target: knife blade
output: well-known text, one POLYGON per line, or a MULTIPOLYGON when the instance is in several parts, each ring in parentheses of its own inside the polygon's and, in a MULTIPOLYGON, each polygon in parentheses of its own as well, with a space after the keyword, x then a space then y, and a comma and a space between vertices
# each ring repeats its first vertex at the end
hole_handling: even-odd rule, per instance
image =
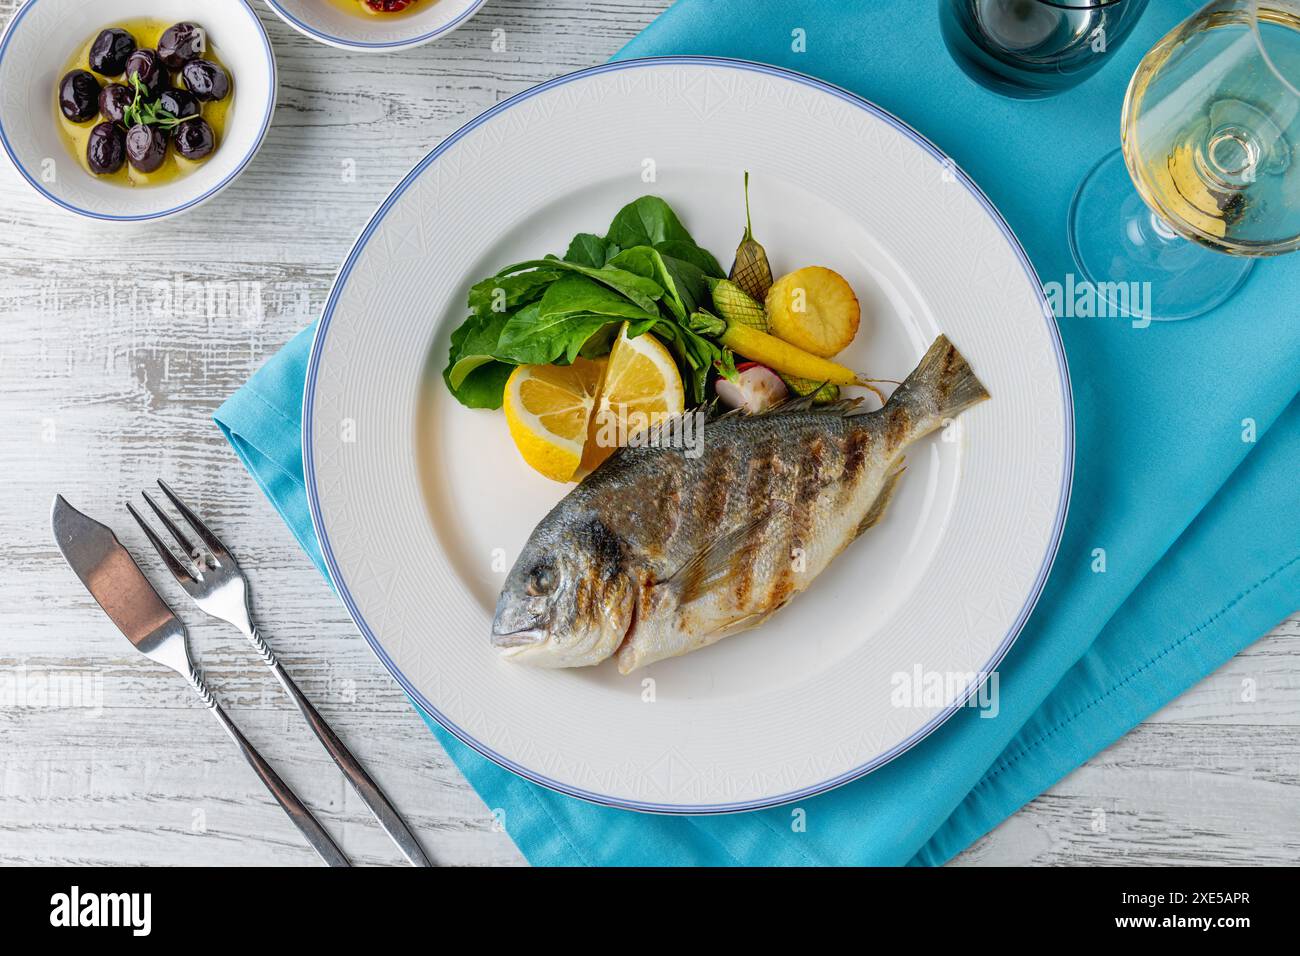
POLYGON ((70 505, 62 495, 56 495, 53 505, 51 521, 56 544, 66 561, 102 609, 133 645, 146 654, 156 651, 164 638, 184 629, 182 623, 153 587, 130 554, 110 528, 90 518, 70 505))

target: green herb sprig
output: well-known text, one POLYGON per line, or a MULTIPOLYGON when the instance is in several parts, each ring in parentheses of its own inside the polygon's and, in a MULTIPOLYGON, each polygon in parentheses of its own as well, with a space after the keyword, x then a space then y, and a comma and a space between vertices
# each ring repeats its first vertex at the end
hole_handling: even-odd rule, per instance
POLYGON ((170 131, 186 121, 200 118, 199 113, 189 117, 178 117, 162 107, 160 98, 148 99, 147 92, 137 72, 129 77, 134 90, 134 97, 132 102, 124 111, 123 119, 128 128, 140 124, 157 126, 164 130, 170 131))

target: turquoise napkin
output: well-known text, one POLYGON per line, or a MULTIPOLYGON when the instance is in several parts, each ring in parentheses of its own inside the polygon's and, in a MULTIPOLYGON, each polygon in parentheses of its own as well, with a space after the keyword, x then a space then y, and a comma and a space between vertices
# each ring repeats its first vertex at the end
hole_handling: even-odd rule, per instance
MULTIPOLYGON (((965 708, 916 748, 861 780, 800 804, 799 827, 790 807, 718 817, 657 817, 593 806, 537 787, 492 764, 425 720, 490 808, 503 810, 506 830, 533 864, 938 864, 950 858, 1092 755, 1237 653, 1300 605, 1300 399, 1299 260, 1287 257, 1260 263, 1243 289, 1218 311, 1201 319, 1136 328, 1124 320, 1089 318, 1061 319, 1074 388, 1078 437, 1075 483, 1065 537, 1040 605, 1000 669, 1000 711, 993 720, 965 708)), ((1128 78, 1143 52, 1198 5, 1187 0, 1153 3, 1113 64, 1072 92, 1041 102, 1006 101, 975 85, 953 65, 939 36, 935 3, 679 0, 619 56, 698 53, 752 58, 822 77, 871 99, 926 133, 980 183, 1016 231, 1045 282, 1064 282, 1073 268, 1066 242, 1065 217, 1074 187, 1095 160, 1117 146, 1119 110, 1128 78)), ((301 333, 219 409, 215 418, 244 463, 324 572, 306 509, 299 434, 301 393, 311 329, 301 333)))

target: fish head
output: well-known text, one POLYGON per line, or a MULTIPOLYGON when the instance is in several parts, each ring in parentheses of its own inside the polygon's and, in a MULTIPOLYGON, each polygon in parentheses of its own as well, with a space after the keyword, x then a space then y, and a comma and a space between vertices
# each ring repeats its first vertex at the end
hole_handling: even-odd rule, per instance
POLYGON ((624 566, 622 542, 597 518, 587 516, 574 521, 553 512, 534 532, 507 577, 498 601, 492 628, 492 642, 501 654, 518 662, 544 667, 569 667, 595 664, 614 654, 631 627, 635 605, 634 581, 624 566))

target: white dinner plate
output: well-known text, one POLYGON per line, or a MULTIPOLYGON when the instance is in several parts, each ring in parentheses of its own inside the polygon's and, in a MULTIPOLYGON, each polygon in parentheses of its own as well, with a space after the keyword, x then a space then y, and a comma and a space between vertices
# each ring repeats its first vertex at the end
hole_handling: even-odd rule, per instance
POLYGON ((315 336, 304 397, 304 467, 313 520, 337 590, 374 651, 418 704, 468 745, 532 781, 599 803, 649 811, 703 813, 752 809, 802 798, 859 777, 903 752, 956 712, 1009 649, 1040 593, 1060 538, 1072 476, 1073 434, 1070 388, 1058 331, 1031 265, 1011 231, 981 191, 932 144, 896 118, 853 94, 799 74, 739 60, 675 57, 618 62, 558 78, 496 105, 443 142, 404 179, 370 221, 340 271, 315 336), (509 263, 563 251, 577 232, 603 232, 620 206, 647 192, 665 197, 700 244, 728 265, 744 225, 742 171, 750 171, 754 227, 778 275, 806 264, 828 265, 848 278, 863 304, 863 327, 840 361, 885 379, 905 377, 937 334, 946 333, 969 360, 993 397, 909 451, 909 470, 883 522, 848 548, 812 586, 761 628, 621 678, 613 664, 556 672, 501 660, 489 643, 490 621, 501 582, 537 522, 569 489, 530 472, 513 447, 502 413, 460 407, 440 380, 450 333, 464 319, 469 285, 509 263))

